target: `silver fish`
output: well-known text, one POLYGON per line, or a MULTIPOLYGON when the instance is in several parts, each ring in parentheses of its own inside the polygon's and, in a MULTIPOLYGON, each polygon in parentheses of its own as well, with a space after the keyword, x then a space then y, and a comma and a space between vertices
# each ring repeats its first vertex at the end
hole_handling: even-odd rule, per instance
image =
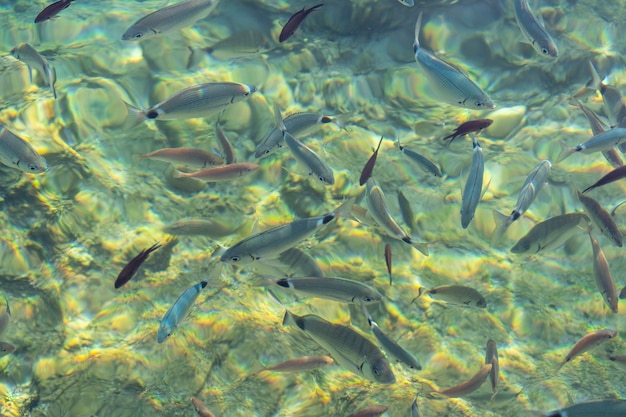
POLYGON ((0 340, 0 358, 1 358, 16 351, 16 347, 11 344, 7 342, 1 342, 0 340))
POLYGON ((300 372, 312 370, 335 363, 331 357, 324 355, 318 356, 306 356, 288 360, 272 366, 264 366, 259 372, 263 371, 284 372, 300 372))
POLYGON ((439 100, 449 104, 472 109, 492 109, 496 106, 486 93, 475 83, 459 70, 421 48, 419 42, 419 35, 421 27, 422 17, 422 12, 420 12, 415 27, 415 36, 413 48, 416 61, 421 70, 422 74, 427 78, 432 89, 437 94, 436 98, 439 100))
POLYGON ((577 341, 574 346, 567 355, 564 360, 559 363, 557 371, 561 369, 562 366, 583 353, 586 352, 604 342, 613 338, 617 335, 617 331, 609 329, 601 329, 587 334, 577 341))
POLYGON ((219 123, 220 122, 216 122, 215 129, 215 133, 218 140, 222 149, 224 155, 224 159, 226 164, 231 164, 236 162, 236 160, 233 147, 219 123))
POLYGON ((173 223, 163 228, 163 232, 177 236, 189 236, 204 235, 215 238, 216 237, 222 237, 230 235, 236 232, 242 225, 225 218, 210 219, 196 218, 184 218, 173 223))
POLYGON ((158 343, 161 343, 168 339, 186 315, 188 311, 197 298, 200 292, 209 283, 206 281, 202 281, 185 290, 179 298, 172 304, 163 317, 160 323, 157 334, 157 339, 158 343))
POLYGON ((611 126, 626 127, 626 103, 623 98, 619 89, 603 83, 595 67, 591 61, 589 61, 590 70, 592 78, 588 83, 587 87, 600 92, 602 96, 605 112, 608 117, 611 126))
POLYGON ((544 417, 622 417, 626 415, 626 400, 620 399, 605 399, 603 400, 594 400, 571 405, 563 409, 549 412, 544 417))
POLYGON ((140 155, 140 160, 148 159, 152 159, 173 164, 182 164, 192 168, 200 169, 215 165, 221 165, 225 162, 213 153, 201 149, 191 148, 163 148, 147 154, 140 155))
POLYGON ((27 142, 10 131, 7 127, 0 124, 0 162, 5 165, 18 169, 24 172, 36 174, 44 172, 48 170, 48 165, 43 157, 27 142))
POLYGON ((35 69, 43 76, 44 80, 51 88, 54 98, 57 98, 56 90, 54 85, 56 81, 56 70, 50 65, 45 57, 37 52, 32 46, 27 43, 22 43, 11 50, 11 54, 17 59, 23 62, 28 66, 30 82, 32 83, 32 70, 35 69))
POLYGON ((197 85, 180 90, 162 102, 146 110, 142 110, 124 102, 127 108, 127 117, 124 123, 124 128, 131 128, 141 123, 147 119, 166 120, 197 118, 204 118, 221 111, 231 105, 249 98, 256 91, 256 87, 236 82, 218 82, 197 85))
POLYGON ((295 159, 308 170, 308 175, 316 177, 321 182, 328 185, 333 185, 335 181, 332 169, 312 150, 294 137, 286 130, 284 134, 285 141, 295 159))
POLYGON ((437 177, 441 177, 442 173, 439 167, 434 163, 427 158, 421 155, 416 152, 411 150, 400 144, 398 138, 398 147, 400 151, 408 157, 408 159, 412 161, 416 164, 423 170, 437 177))
POLYGON ((275 227, 249 237, 237 243, 226 250, 220 258, 220 261, 235 264, 246 264, 268 258, 274 258, 286 250, 293 247, 313 234, 321 227, 338 217, 341 217, 350 211, 354 199, 350 199, 333 212, 324 215, 297 220, 290 223, 275 227))
POLYGON ((286 310, 282 325, 295 325, 312 337, 321 347, 328 351, 338 364, 351 371, 369 380, 383 384, 394 384, 396 380, 389 363, 383 354, 374 343, 350 327, 331 323, 315 315, 298 316, 286 310))
POLYGON ((601 232, 605 237, 618 247, 622 247, 623 243, 622 234, 617 225, 608 212, 594 199, 577 191, 578 200, 582 203, 585 213, 587 214, 595 228, 601 232))
POLYGON ((551 162, 548 160, 543 160, 531 171, 521 189, 515 207, 508 217, 499 212, 494 210, 494 219, 496 223, 496 228, 494 232, 494 239, 497 240, 502 236, 510 225, 525 213, 547 181, 551 171, 551 162))
POLYGON ((558 57, 558 50, 554 41, 541 23, 535 16, 529 6, 527 0, 514 0, 515 12, 515 17, 518 25, 523 34, 530 42, 532 46, 540 55, 545 56, 558 57))
POLYGON ((368 179, 366 189, 366 198, 369 209, 368 213, 376 222, 383 231, 391 237, 398 239, 414 247, 427 257, 429 253, 428 245, 425 243, 414 242, 410 236, 403 230, 391 216, 389 212, 384 194, 382 190, 375 179, 371 177, 368 179))
POLYGON ((527 253, 537 253, 540 251, 551 250, 557 248, 566 242, 570 238, 579 231, 578 226, 584 226, 588 224, 589 218, 583 213, 570 213, 556 216, 537 224, 523 237, 515 244, 511 250, 512 253, 522 254, 527 253))
POLYGON ((481 197, 484 172, 484 159, 482 149, 476 140, 473 138, 473 157, 472 162, 462 197, 461 214, 461 222, 464 229, 468 227, 473 218, 481 197))
POLYGON ((433 299, 452 304, 482 308, 486 308, 486 299, 476 290, 469 287, 457 285, 444 285, 429 289, 422 287, 419 289, 418 296, 413 301, 424 294, 428 294, 433 299))
POLYGON ((219 0, 187 0, 162 8, 143 17, 131 25, 124 33, 121 38, 123 40, 141 40, 177 30, 193 25, 195 22, 208 16, 217 5, 219 0))
POLYGON ((557 158, 557 162, 561 162, 574 153, 579 152, 586 154, 608 150, 623 143, 626 138, 626 128, 622 127, 618 127, 611 129, 595 135, 586 141, 574 147, 568 147, 563 144, 561 152, 557 158))
POLYGON ((376 289, 360 282, 344 278, 318 277, 291 277, 278 280, 274 282, 281 287, 304 293, 314 297, 327 299, 339 302, 350 303, 376 303, 381 301, 383 297, 376 289))
POLYGON ((411 405, 411 417, 420 417, 420 413, 417 401, 418 398, 417 394, 411 405))
POLYGON ((590 228, 588 230, 593 252, 593 272, 597 287, 603 297, 604 301, 614 314, 618 312, 618 298, 616 286, 612 277, 608 262, 599 244, 593 235, 590 228))
POLYGON ((414 4, 414 0, 398 0, 399 3, 407 7, 413 7, 415 3, 414 4))

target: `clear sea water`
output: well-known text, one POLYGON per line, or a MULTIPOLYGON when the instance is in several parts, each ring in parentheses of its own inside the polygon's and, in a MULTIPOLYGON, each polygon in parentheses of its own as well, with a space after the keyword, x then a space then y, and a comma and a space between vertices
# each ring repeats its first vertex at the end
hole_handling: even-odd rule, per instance
MULTIPOLYGON (((388 417, 407 416, 416 393, 422 416, 524 416, 527 410, 549 411, 585 400, 624 397, 626 389, 625 373, 606 354, 624 355, 624 306, 612 315, 595 285, 590 240, 582 228, 564 247, 534 255, 514 255, 509 249, 537 223, 555 215, 583 210, 572 190, 585 188, 612 169, 601 154, 575 155, 554 166, 549 182, 525 215, 511 226, 499 244, 492 245, 493 209, 509 214, 526 175, 542 159, 556 160, 562 143, 572 147, 593 135, 583 114, 567 100, 590 80, 588 61, 592 60, 607 84, 626 94, 626 2, 546 0, 531 3, 560 48, 557 60, 536 55, 516 26, 511 0, 418 1, 411 9, 394 0, 326 0, 287 42, 278 44, 278 34, 290 15, 311 3, 270 0, 222 0, 211 15, 187 28, 138 42, 120 40, 121 34, 137 19, 168 4, 163 1, 75 1, 54 20, 35 25, 32 21, 47 2, 2 0, 0 6, 0 97, 0 121, 33 145, 48 160, 50 171, 35 176, 7 167, 0 168, 0 288, 11 308, 10 324, 0 339, 14 345, 17 351, 0 358, 0 415, 4 416, 88 417, 195 416, 189 397, 201 398, 216 416, 346 416, 373 403, 389 406, 388 417), (386 333, 419 358, 424 370, 415 371, 393 364, 397 383, 381 386, 338 366, 294 374, 254 373, 261 366, 304 355, 328 354, 298 328, 281 326, 286 307, 298 314, 317 314, 334 323, 350 324, 372 339, 360 308, 276 291, 285 306, 278 304, 258 282, 257 273, 278 277, 298 274, 297 268, 276 263, 235 267, 221 263, 215 253, 257 232, 304 217, 327 214, 348 198, 362 195, 358 177, 380 136, 384 137, 374 174, 388 198, 390 214, 407 230, 396 197, 398 189, 408 198, 415 216, 413 239, 431 244, 428 258, 369 224, 341 218, 297 247, 315 260, 326 275, 354 279, 376 287, 386 298, 369 311, 386 333), (208 184, 173 179, 171 165, 136 156, 165 147, 220 149, 214 133, 216 118, 146 122, 132 129, 124 129, 125 101, 146 109, 186 86, 221 80, 255 85, 259 90, 247 100, 229 107, 219 118, 241 161, 255 161, 254 148, 274 125, 273 103, 286 115, 307 110, 344 118, 348 133, 331 123, 302 139, 334 169, 335 185, 326 187, 306 175, 285 149, 261 160, 258 172, 234 181, 208 184), (460 68, 488 92, 498 107, 493 111, 471 111, 440 102, 415 65, 412 49, 415 22, 420 11, 424 13, 421 46, 460 68), (448 147, 441 140, 463 121, 491 117, 495 123, 477 136, 485 155, 485 192, 470 227, 460 228, 461 194, 473 156, 469 139, 461 138, 448 147), (489 381, 466 398, 430 399, 427 391, 452 387, 470 378, 482 367, 488 338, 497 342, 500 361, 499 393, 492 402, 489 381), (202 280, 210 281, 187 316, 166 343, 157 344, 156 334, 162 315, 184 290, 202 280), (454 284, 473 287, 486 297, 486 310, 441 304, 424 296, 411 303, 420 288, 454 284), (48 58, 57 75, 57 101, 37 72, 30 82, 27 67, 8 52, 24 41, 48 58), (618 337, 573 360, 556 373, 557 365, 580 337, 601 327, 618 330, 618 337), (187 216, 215 220, 222 228, 202 236, 169 236, 162 228, 187 216), (159 240, 163 245, 125 287, 113 289, 116 276, 130 259, 159 240), (398 151, 396 140, 438 163, 445 175, 439 179, 416 167, 398 151), (393 252, 393 286, 389 285, 383 252, 389 242, 393 252)), ((619 290, 626 284, 624 252, 596 233, 619 290)), ((591 192, 603 206, 610 209, 624 199, 625 184, 617 182, 591 192)), ((581 101, 606 121, 600 96, 590 91, 581 101)), ((624 228, 626 208, 617 209, 613 220, 624 228)))

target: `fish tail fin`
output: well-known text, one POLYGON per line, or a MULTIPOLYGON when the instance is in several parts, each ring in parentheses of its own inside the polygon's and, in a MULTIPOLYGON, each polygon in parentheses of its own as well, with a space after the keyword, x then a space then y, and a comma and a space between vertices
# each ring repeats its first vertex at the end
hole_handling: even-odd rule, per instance
POLYGON ((559 140, 559 144, 561 149, 559 154, 556 159, 557 164, 561 162, 571 155, 571 154, 575 152, 575 149, 566 145, 566 144, 560 141, 559 140))
POLYGON ((288 310, 286 310, 282 323, 283 326, 291 326, 296 325, 297 327, 296 317, 288 310))
POLYGON ((348 120, 352 115, 352 113, 345 113, 332 117, 331 118, 332 123, 333 123, 339 127, 347 133, 350 134, 349 130, 346 127, 346 123, 348 120))
POLYGON ((595 90, 600 90, 602 86, 602 81, 592 61, 589 61, 589 66, 590 70, 591 78, 586 85, 586 87, 595 90))
POLYGON ((283 136, 285 131, 286 133, 286 128, 284 124, 280 108, 276 102, 275 101, 273 105, 274 111, 274 115, 276 123, 276 128, 282 132, 283 132, 283 136))
POLYGON ((492 245, 496 245, 505 233, 509 226, 510 226, 511 222, 510 216, 507 216, 494 209, 493 211, 493 215, 496 226, 492 235, 491 242, 492 245))
POLYGON ((271 286, 276 283, 277 280, 270 277, 271 276, 263 275, 257 275, 249 281, 251 286, 260 287, 267 287, 271 286))
POLYGON ((338 218, 346 218, 350 219, 352 210, 354 204, 356 199, 355 197, 351 197, 343 202, 339 207, 332 212, 333 215, 338 218))
POLYGON ((54 99, 57 99, 57 95, 55 87, 56 77, 56 72, 55 68, 49 65, 48 65, 46 69, 47 73, 48 83, 50 87, 53 94, 54 99))
POLYGON ((420 46, 419 41, 419 36, 421 29, 422 20, 423 12, 420 11, 420 12, 417 19, 415 27, 415 33, 413 47, 415 54, 419 50, 420 46))
POLYGON ((425 256, 429 256, 429 243, 423 242, 417 242, 411 241, 411 245, 425 256))
POLYGON ((125 106, 126 106, 127 114, 126 118, 123 123, 122 126, 123 129, 130 129, 140 124, 147 119, 144 111, 130 104, 123 100, 122 100, 125 106))
POLYGON ((183 178, 188 176, 188 174, 175 169, 174 169, 172 173, 173 178, 183 178))
POLYGON ((418 295, 411 301, 411 304, 415 302, 415 300, 416 300, 421 297, 424 293, 428 291, 428 289, 424 287, 420 287, 418 291, 418 295))
POLYGON ((261 360, 257 358, 254 365, 250 371, 248 373, 252 375, 260 373, 266 370, 268 368, 260 361, 261 360))

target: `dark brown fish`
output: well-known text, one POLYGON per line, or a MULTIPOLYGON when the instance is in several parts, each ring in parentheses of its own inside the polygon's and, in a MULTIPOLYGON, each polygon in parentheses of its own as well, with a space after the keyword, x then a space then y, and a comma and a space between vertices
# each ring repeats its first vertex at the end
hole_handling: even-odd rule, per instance
POLYGON ((292 15, 284 26, 279 36, 279 42, 283 42, 292 36, 304 20, 311 12, 320 7, 324 4, 319 4, 308 9, 304 8, 292 15))
POLYGON ((361 173, 359 183, 362 187, 371 176, 376 162, 377 157, 383 138, 381 135, 378 146, 374 152, 365 165, 361 173))
POLYGON ((51 4, 43 9, 35 18, 34 23, 39 23, 50 19, 56 16, 63 10, 69 6, 73 0, 61 0, 51 4))
POLYGON ((592 189, 621 179, 626 177, 626 166, 622 166, 615 169, 604 176, 594 184, 586 188, 583 192, 584 193, 592 189))
POLYGON ((469 133, 473 133, 478 132, 492 124, 494 120, 488 119, 480 119, 478 120, 471 120, 461 124, 457 127, 453 133, 443 138, 444 141, 449 139, 449 144, 451 144, 454 139, 469 133))
POLYGON ((389 276, 389 282, 391 287, 392 283, 392 257, 391 246, 388 242, 385 246, 385 250, 384 251, 386 264, 389 276))
POLYGON ((118 276, 116 280, 114 285, 117 290, 119 288, 128 282, 132 278, 139 268, 152 252, 161 247, 161 244, 157 242, 149 248, 143 250, 124 267, 118 276))

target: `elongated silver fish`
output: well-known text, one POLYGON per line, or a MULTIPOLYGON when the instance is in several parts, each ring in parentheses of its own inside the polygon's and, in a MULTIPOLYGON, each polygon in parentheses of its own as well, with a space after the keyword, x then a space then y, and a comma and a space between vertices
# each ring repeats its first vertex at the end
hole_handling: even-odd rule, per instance
POLYGON ((567 214, 559 215, 546 220, 537 224, 523 237, 515 244, 511 250, 512 253, 522 254, 527 253, 537 253, 540 251, 551 250, 557 248, 566 242, 570 238, 580 230, 576 226, 585 226, 589 223, 589 219, 585 213, 569 213, 567 214))
POLYGON ((422 287, 419 289, 418 296, 413 301, 424 294, 428 295, 433 299, 452 304, 482 308, 486 308, 486 299, 476 290, 469 287, 457 285, 444 285, 429 289, 422 287))
POLYGON ((199 218, 184 218, 166 226, 162 230, 166 233, 177 236, 190 236, 205 235, 213 238, 227 236, 236 232, 242 225, 225 218, 213 218, 209 219, 199 218))
POLYGON ((442 173, 439 167, 434 163, 427 158, 421 155, 416 152, 411 150, 400 144, 399 139, 397 143, 399 150, 408 157, 408 159, 414 163, 426 172, 431 174, 437 177, 441 177, 442 173))
POLYGON ((197 85, 180 90, 165 100, 147 110, 142 110, 124 102, 127 108, 128 115, 124 123, 124 128, 131 128, 141 123, 147 119, 166 120, 197 118, 204 118, 219 112, 231 105, 249 98, 257 90, 254 86, 233 82, 218 82, 197 85))
POLYGON ((208 16, 218 4, 219 0, 187 0, 162 8, 143 17, 131 25, 124 33, 121 38, 123 40, 141 40, 177 30, 193 25, 195 22, 208 16))
POLYGON ((375 344, 355 330, 350 327, 331 323, 315 315, 298 316, 286 310, 283 322, 284 326, 295 325, 305 332, 323 348, 327 350, 339 365, 369 380, 383 384, 394 384, 396 379, 388 362, 384 355, 375 344))
POLYGON ((345 303, 376 303, 381 301, 383 297, 376 289, 357 281, 343 278, 319 277, 291 277, 278 280, 274 282, 281 287, 304 293, 314 297, 322 298, 345 303))
POLYGON ((264 366, 259 372, 265 371, 280 372, 300 372, 312 370, 335 363, 332 357, 324 355, 318 356, 306 356, 287 360, 278 364, 270 366, 264 366))
POLYGON ((413 7, 415 3, 414 4, 414 0, 397 0, 399 3, 407 7, 413 7))
POLYGON ((528 39, 532 46, 539 54, 543 56, 558 57, 558 49, 553 39, 533 13, 528 4, 528 0, 514 0, 515 16, 518 25, 524 36, 528 39))
POLYGON ((585 212, 590 219, 594 227, 611 242, 618 247, 622 247, 623 245, 622 234, 617 225, 609 213, 594 199, 577 191, 577 195, 579 200, 582 204, 585 212))
POLYGON ((494 232, 494 239, 497 240, 504 234, 510 225, 525 213, 547 181, 551 171, 551 162, 548 160, 543 160, 531 171, 521 189, 515 207, 508 217, 495 210, 493 211, 496 224, 496 228, 494 232))
POLYGON ((377 182, 374 178, 368 178, 366 185, 366 198, 369 209, 368 213, 376 222, 383 231, 391 237, 398 239, 414 247, 427 257, 429 253, 427 243, 422 243, 414 242, 410 236, 403 230, 391 216, 389 212, 384 194, 377 182))
POLYGON ((611 126, 626 127, 626 104, 621 94, 620 90, 612 86, 603 83, 592 61, 589 61, 590 70, 592 77, 586 87, 600 92, 602 97, 605 111, 609 119, 611 126))
POLYGON ((608 150, 623 143, 626 139, 626 128, 622 127, 618 127, 611 129, 595 135, 586 141, 574 147, 568 147, 562 144, 562 148, 561 152, 557 158, 557 162, 561 162, 574 153, 579 152, 586 154, 608 150))
POLYGON ((413 48, 416 61, 421 70, 422 74, 428 79, 430 87, 436 94, 436 99, 449 104, 472 109, 492 109, 496 106, 489 97, 477 84, 456 68, 426 51, 420 47, 419 40, 422 18, 422 12, 420 12, 415 27, 415 36, 413 48))
POLYGON ((342 217, 349 213, 354 200, 352 199, 347 201, 334 211, 325 215, 297 220, 287 224, 275 227, 249 237, 239 242, 226 250, 220 258, 220 261, 235 264, 246 264, 268 258, 274 258, 286 250, 295 246, 313 234, 321 227, 338 217, 342 217))
POLYGON ((464 229, 468 227, 473 218, 481 197, 484 172, 484 159, 482 149, 476 140, 473 138, 473 157, 472 162, 462 197, 461 214, 461 222, 464 229))
POLYGON ((162 318, 157 334, 157 339, 158 343, 161 343, 168 339, 184 318, 190 308, 194 303, 202 289, 205 288, 208 283, 207 281, 202 281, 185 290, 182 294, 170 307, 162 318))
POLYGON ((48 170, 48 165, 43 157, 27 142, 10 131, 7 127, 0 124, 0 162, 3 164, 13 168, 16 168, 24 172, 36 174, 44 172, 48 170))
POLYGON ((285 131, 284 134, 285 141, 295 159, 308 170, 308 176, 312 176, 316 178, 321 182, 328 185, 333 185, 335 181, 332 169, 312 150, 290 134, 289 132, 285 131))
POLYGON ((147 154, 140 155, 139 159, 153 159, 173 164, 182 164, 192 168, 200 169, 215 165, 221 165, 225 162, 213 153, 201 149, 191 148, 163 148, 147 154))
POLYGON ((173 174, 174 178, 191 178, 207 182, 229 181, 249 174, 255 171, 259 168, 259 164, 244 162, 206 168, 199 171, 187 173, 175 170, 173 174))
POLYGON ((227 137, 220 124, 216 121, 215 129, 215 133, 218 140, 222 149, 224 156, 224 160, 226 164, 231 164, 236 162, 235 154, 232 145, 227 137))
POLYGON ((599 244, 593 235, 589 227, 588 231, 593 252, 593 272, 597 287, 607 305, 613 313, 618 313, 618 298, 617 291, 610 269, 608 262, 599 244))
POLYGON ((563 365, 569 362, 576 357, 605 342, 613 338, 617 335, 617 331, 609 329, 602 329, 587 334, 577 341, 576 343, 564 359, 564 360, 560 362, 556 370, 560 370, 563 365))
POLYGON ((56 81, 56 70, 50 65, 45 57, 37 52, 32 46, 27 43, 22 43, 11 50, 11 54, 17 59, 23 62, 28 66, 30 82, 32 83, 32 70, 35 69, 43 76, 45 82, 49 85, 55 99, 57 98, 56 90, 54 85, 56 81))
POLYGON ((626 400, 620 399, 604 399, 602 400, 594 400, 571 405, 560 410, 552 411, 545 414, 545 417, 619 417, 626 416, 626 400))

